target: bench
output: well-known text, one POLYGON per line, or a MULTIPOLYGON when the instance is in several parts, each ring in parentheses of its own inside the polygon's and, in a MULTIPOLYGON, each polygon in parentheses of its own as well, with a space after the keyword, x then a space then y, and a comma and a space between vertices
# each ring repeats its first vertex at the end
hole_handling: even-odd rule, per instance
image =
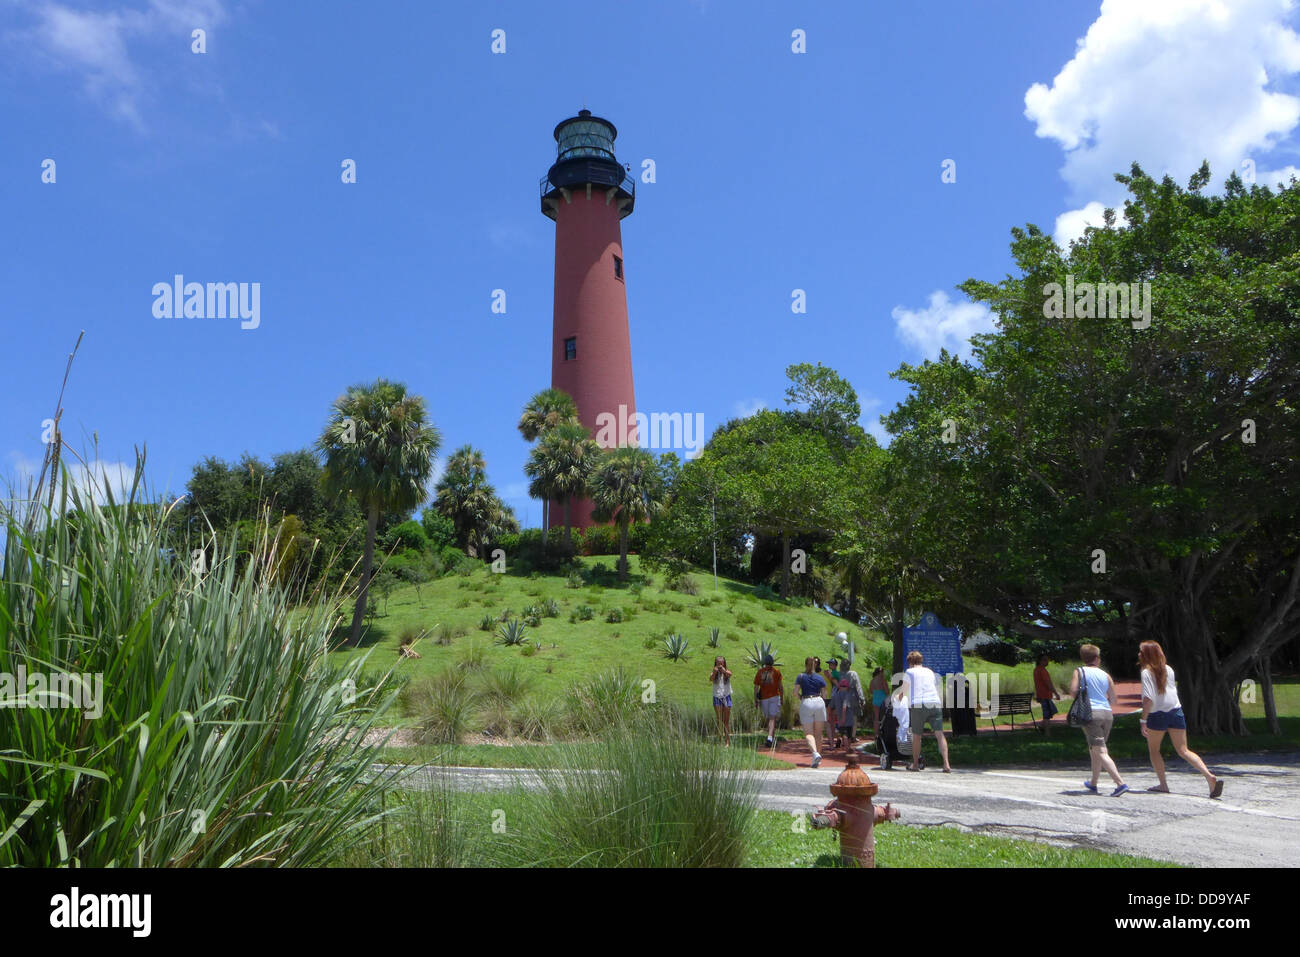
POLYGON ((1009 715, 1011 722, 1011 729, 1014 730, 1014 718, 1016 714, 1025 714, 1029 716, 1035 728, 1037 728, 1037 723, 1032 711, 1032 706, 1035 700, 1032 693, 1021 693, 1017 694, 999 694, 997 698, 997 713, 986 712, 986 716, 991 718, 995 734, 997 730, 996 720, 998 716, 1009 715))

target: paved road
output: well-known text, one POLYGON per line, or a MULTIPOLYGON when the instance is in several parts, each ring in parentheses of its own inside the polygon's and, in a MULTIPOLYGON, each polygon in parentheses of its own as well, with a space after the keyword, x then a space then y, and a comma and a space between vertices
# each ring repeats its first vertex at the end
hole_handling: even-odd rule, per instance
MULTIPOLYGON (((891 802, 902 812, 902 824, 913 826, 952 825, 980 833, 1040 840, 1062 846, 1085 846, 1199 866, 1300 866, 1300 754, 1215 756, 1210 767, 1226 783, 1223 798, 1210 801, 1202 778, 1180 762, 1168 761, 1171 795, 1150 794, 1142 790, 1156 781, 1149 767, 1132 762, 1121 765, 1121 772, 1135 790, 1119 798, 1108 798, 1105 776, 1100 797, 1083 790, 1083 768, 970 770, 955 769, 953 773, 868 770, 880 788, 878 800, 891 802)), ((830 800, 828 788, 839 771, 803 768, 789 771, 753 772, 760 778, 760 806, 775 810, 805 812, 830 800)), ((449 770, 457 787, 476 790, 530 784, 530 771, 458 768, 449 770)), ((417 770, 411 782, 417 787, 430 781, 436 769, 417 770)))

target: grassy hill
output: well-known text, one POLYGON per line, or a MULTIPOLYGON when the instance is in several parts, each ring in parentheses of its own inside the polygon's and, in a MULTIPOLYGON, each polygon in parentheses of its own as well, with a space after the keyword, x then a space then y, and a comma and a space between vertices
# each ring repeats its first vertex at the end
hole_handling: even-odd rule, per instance
POLYGON ((517 671, 539 697, 561 698, 569 694, 574 683, 619 667, 637 680, 653 679, 658 699, 697 709, 711 708, 710 672, 715 653, 724 655, 732 672, 737 705, 749 699, 753 672, 744 659, 756 643, 771 642, 788 682, 801 670, 804 656, 819 655, 825 660, 840 650, 835 635, 845 631, 856 643, 859 668, 869 677, 869 660, 888 661, 889 644, 840 618, 810 606, 798 607, 760 597, 750 584, 720 577, 715 591, 712 574, 697 570, 690 575, 697 594, 665 589, 663 575, 647 575, 632 555, 629 581, 620 585, 613 573, 614 558, 581 558, 581 573, 568 575, 493 573, 487 565, 421 585, 398 588, 385 600, 377 599, 378 612, 358 648, 335 651, 336 659, 371 651, 367 670, 383 671, 393 667, 413 682, 432 677, 472 658, 486 671, 517 671), (520 618, 527 605, 543 606, 553 600, 559 613, 527 628, 526 645, 511 648, 494 641, 501 617, 520 618), (399 639, 409 628, 430 632, 414 646, 423 658, 398 660, 399 639), (686 660, 672 661, 664 655, 662 637, 675 632, 689 642, 686 660), (717 650, 709 647, 710 628, 721 629, 717 650), (498 620, 487 631, 480 627, 485 615, 498 620))

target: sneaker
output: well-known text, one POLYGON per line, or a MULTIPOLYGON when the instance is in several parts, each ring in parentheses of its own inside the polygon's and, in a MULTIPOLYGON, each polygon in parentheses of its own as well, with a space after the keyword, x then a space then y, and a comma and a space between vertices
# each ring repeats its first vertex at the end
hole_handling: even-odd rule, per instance
POLYGON ((1111 794, 1112 797, 1117 797, 1129 791, 1130 787, 1126 784, 1121 784, 1115 788, 1111 794))
POLYGON ((813 757, 812 763, 811 764, 812 768, 817 768, 821 762, 823 756, 819 753, 815 753, 813 757))
POLYGON ((1090 781, 1086 779, 1083 783, 1084 788, 1089 791, 1093 793, 1098 793, 1098 787, 1090 781))
POLYGON ((773 748, 774 744, 773 738, 770 737, 766 738, 765 746, 769 748, 773 748))

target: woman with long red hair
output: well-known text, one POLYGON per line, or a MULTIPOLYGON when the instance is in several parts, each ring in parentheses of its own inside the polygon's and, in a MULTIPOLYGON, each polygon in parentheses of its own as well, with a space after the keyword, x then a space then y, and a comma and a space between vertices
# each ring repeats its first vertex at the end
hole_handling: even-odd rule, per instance
POLYGON ((1190 765, 1201 773, 1209 786, 1211 799, 1220 797, 1224 783, 1217 779, 1198 755, 1187 747, 1186 722, 1177 693, 1173 668, 1168 666, 1161 645, 1154 641, 1141 642, 1139 651, 1142 685, 1142 705, 1141 731, 1147 739, 1150 759, 1160 784, 1147 789, 1153 793, 1169 793, 1165 767, 1160 751, 1164 735, 1169 734, 1177 753, 1190 765))

